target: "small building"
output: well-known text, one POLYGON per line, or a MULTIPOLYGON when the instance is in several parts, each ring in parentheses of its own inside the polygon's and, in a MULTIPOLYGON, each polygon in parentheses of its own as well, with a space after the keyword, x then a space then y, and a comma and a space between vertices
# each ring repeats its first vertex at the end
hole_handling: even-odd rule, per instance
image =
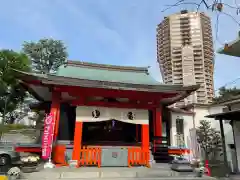
POLYGON ((239 140, 240 134, 240 121, 238 120, 240 116, 240 96, 239 96, 226 100, 220 104, 225 106, 224 110, 225 111, 221 113, 211 114, 205 117, 211 118, 215 118, 214 119, 219 121, 220 123, 220 129, 222 137, 222 140, 225 145, 223 148, 223 152, 226 157, 225 162, 226 163, 231 166, 232 171, 235 172, 239 172, 240 163, 239 158, 240 160, 240 138, 239 140), (229 140, 229 134, 226 135, 226 131, 224 127, 224 123, 227 124, 231 125, 232 133, 233 137, 231 145, 226 143, 226 136, 229 140), (230 157, 228 151, 227 153, 227 149, 230 149, 230 157), (228 163, 231 162, 230 164, 228 163))
MULTIPOLYGON (((214 118, 211 118, 207 117, 208 115, 221 113, 225 111, 227 107, 223 104, 219 103, 215 103, 215 104, 206 105, 202 104, 190 104, 186 106, 179 108, 171 108, 171 142, 171 146, 174 147, 178 147, 179 145, 178 139, 175 137, 179 134, 182 134, 184 138, 184 142, 186 147, 190 148, 189 142, 189 138, 190 139, 195 137, 192 137, 190 131, 194 128, 198 128, 200 124, 199 124, 201 120, 207 120, 211 122, 211 127, 215 128, 220 131, 220 125, 218 121, 214 121, 214 118), (179 119, 181 120, 179 124, 179 119)), ((227 157, 228 163, 231 167, 233 170, 232 155, 232 144, 234 144, 233 138, 232 127, 229 123, 228 121, 224 121, 223 125, 225 138, 226 150, 227 157)))
MULTIPOLYGON (((230 144, 223 143, 223 150, 225 162, 226 165, 230 158, 227 157, 229 157, 226 149, 231 149, 231 159, 232 171, 235 172, 239 172, 240 164, 240 141, 238 141, 240 137, 240 106, 240 95, 236 96, 234 96, 226 100, 220 102, 219 104, 223 106, 224 106, 223 112, 219 113, 213 113, 205 117, 212 118, 216 119, 214 120, 219 120, 220 124, 220 128, 223 141, 224 143, 226 140, 226 135, 225 131, 226 131, 224 127, 223 122, 232 126, 233 142, 234 143, 230 144)), ((240 44, 240 32, 237 39, 229 43, 225 44, 226 45, 222 48, 218 50, 218 53, 227 55, 231 56, 240 57, 240 50, 239 52, 240 44)), ((229 139, 229 135, 228 134, 227 139, 229 139)))
MULTIPOLYGON (((47 113, 52 113, 55 122, 53 156, 54 163, 58 165, 66 165, 70 162, 77 161, 77 166, 82 165, 113 166, 122 166, 143 165, 148 166, 150 158, 149 154, 151 149, 154 159, 158 162, 169 162, 171 159, 170 154, 184 153, 182 150, 177 148, 171 149, 171 136, 170 131, 171 125, 168 117, 169 111, 167 106, 187 97, 194 91, 198 89, 198 85, 185 87, 181 85, 165 85, 156 81, 150 76, 147 68, 119 66, 89 63, 83 62, 69 61, 64 65, 60 66, 58 70, 55 74, 40 74, 15 71, 22 84, 34 97, 40 101, 39 107, 47 113), (167 133, 163 135, 163 131, 167 133)), ((29 148, 18 147, 18 151, 29 151, 29 148)))

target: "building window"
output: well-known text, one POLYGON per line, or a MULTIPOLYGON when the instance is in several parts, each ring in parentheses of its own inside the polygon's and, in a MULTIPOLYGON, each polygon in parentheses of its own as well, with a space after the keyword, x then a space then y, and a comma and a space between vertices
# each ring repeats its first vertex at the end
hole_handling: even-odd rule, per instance
POLYGON ((184 133, 184 120, 183 118, 177 117, 176 121, 176 125, 177 141, 177 146, 181 147, 185 146, 184 133))

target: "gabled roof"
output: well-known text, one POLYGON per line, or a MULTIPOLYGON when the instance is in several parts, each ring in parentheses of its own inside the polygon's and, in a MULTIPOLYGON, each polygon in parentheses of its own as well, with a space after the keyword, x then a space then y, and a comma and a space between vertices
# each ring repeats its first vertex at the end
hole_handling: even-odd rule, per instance
POLYGON ((234 104, 239 103, 240 103, 240 95, 234 95, 236 96, 232 96, 227 99, 225 99, 221 101, 215 103, 212 105, 227 105, 225 106, 234 104))
POLYGON ((180 113, 191 115, 195 114, 193 111, 187 110, 181 108, 173 107, 168 107, 168 108, 171 112, 180 113))
POLYGON ((240 109, 235 110, 226 112, 224 112, 215 114, 211 114, 204 117, 210 118, 214 118, 216 120, 234 120, 239 121, 240 111, 240 109))
POLYGON ((161 84, 150 76, 147 67, 137 67, 123 66, 109 65, 90 63, 86 62, 68 61, 67 64, 60 66, 58 70, 55 75, 58 76, 72 78, 85 79, 89 80, 102 81, 112 82, 129 83, 135 84, 154 85, 159 85, 161 84))
POLYGON ((240 31, 237 38, 237 39, 231 42, 227 43, 224 47, 221 48, 217 51, 219 54, 223 54, 231 56, 240 57, 240 50, 239 52, 240 46, 240 31))
MULTIPOLYGON (((186 97, 192 92, 198 89, 199 85, 188 86, 178 85, 169 85, 163 84, 153 79, 149 74, 147 69, 148 68, 119 66, 98 64, 91 63, 81 62, 68 61, 65 65, 60 67, 58 71, 54 74, 40 74, 23 72, 15 70, 18 78, 24 82, 35 81, 41 82, 41 84, 47 86, 45 87, 50 87, 54 85, 73 86, 77 86, 85 88, 99 88, 121 90, 144 91, 148 93, 154 92, 161 93, 169 93, 178 94, 173 98, 168 98, 164 100, 164 103, 173 103, 186 97)), ((35 87, 35 92, 38 91, 38 96, 41 91, 49 94, 49 89, 40 90, 39 87, 35 87)), ((44 96, 45 100, 49 100, 50 95, 44 96)), ((27 85, 27 83, 24 84, 27 85)))

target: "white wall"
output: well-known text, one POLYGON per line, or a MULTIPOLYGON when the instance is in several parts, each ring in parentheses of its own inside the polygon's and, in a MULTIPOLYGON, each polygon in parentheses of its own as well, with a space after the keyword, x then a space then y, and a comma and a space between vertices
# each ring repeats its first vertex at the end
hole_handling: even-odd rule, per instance
POLYGON ((82 106, 78 106, 76 109, 76 121, 80 122, 92 122, 105 121, 113 119, 124 122, 128 123, 137 124, 148 124, 149 122, 148 110, 133 109, 121 108, 114 108, 98 107, 82 106), (94 118, 92 115, 93 111, 94 111, 97 110, 100 112, 100 116, 94 118), (129 119, 127 115, 130 111, 131 112, 134 114, 134 119, 129 119))
MULTIPOLYGON (((180 117, 184 119, 184 135, 186 147, 188 144, 187 140, 188 142, 189 130, 194 127, 193 126, 193 119, 195 122, 195 124, 197 128, 200 124, 200 120, 207 120, 211 121, 211 125, 218 130, 220 130, 220 125, 218 120, 215 120, 210 118, 206 118, 205 116, 210 114, 214 114, 223 112, 223 106, 214 106, 210 107, 195 107, 194 110, 195 114, 195 118, 191 115, 181 113, 176 113, 172 112, 171 121, 172 121, 171 134, 171 143, 172 147, 177 145, 175 136, 176 132, 176 121, 177 117, 180 117)), ((226 147, 228 161, 232 163, 230 163, 233 168, 231 150, 228 145, 229 144, 234 144, 234 141, 232 127, 227 121, 223 123, 224 128, 226 147)), ((235 135, 236 137, 236 141, 238 141, 239 140, 237 153, 239 157, 238 159, 240 159, 240 121, 239 123, 239 135, 235 135)), ((240 160, 238 163, 240 168, 240 160)))
MULTIPOLYGON (((172 112, 171 119, 172 126, 171 129, 171 144, 172 146, 176 146, 177 145, 175 136, 176 132, 176 121, 177 117, 183 118, 184 120, 184 133, 185 143, 187 147, 188 141, 189 131, 192 127, 193 129, 193 121, 195 121, 195 125, 197 128, 200 124, 200 121, 203 120, 208 120, 211 122, 212 126, 218 130, 220 130, 220 126, 219 121, 209 118, 204 117, 210 114, 214 114, 222 112, 223 106, 214 106, 212 107, 196 107, 194 108, 195 116, 193 119, 193 115, 191 115, 184 113, 178 113, 172 112)), ((228 146, 228 144, 233 144, 234 142, 232 128, 230 124, 228 123, 224 123, 224 130, 226 143, 226 147, 229 161, 231 158, 231 152, 228 146)))
MULTIPOLYGON (((238 172, 240 169, 239 170, 240 166, 240 121, 233 120, 233 126, 234 134, 235 142, 233 143, 231 144, 234 144, 235 143, 236 149, 237 162, 236 162, 238 166, 239 167, 235 167, 238 168, 238 172)), ((231 110, 236 110, 240 109, 240 103, 235 104, 231 105, 231 110)), ((235 158, 234 156, 233 154, 233 158, 235 158)))
POLYGON ((238 168, 240 168, 240 122, 238 121, 233 121, 233 126, 235 138, 235 144, 236 148, 237 160, 238 168))

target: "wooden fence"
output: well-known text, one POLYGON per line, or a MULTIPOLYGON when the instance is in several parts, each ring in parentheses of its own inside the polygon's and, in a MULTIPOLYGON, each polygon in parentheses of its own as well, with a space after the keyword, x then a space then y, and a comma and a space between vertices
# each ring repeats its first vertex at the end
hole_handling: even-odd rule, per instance
POLYGON ((128 148, 128 165, 129 167, 133 166, 137 166, 140 165, 150 167, 149 160, 150 162, 150 151, 148 150, 144 150, 140 148, 132 147, 130 148, 128 148))
POLYGON ((100 167, 101 165, 101 148, 97 147, 83 147, 80 152, 80 155, 79 166, 96 166, 100 167))

